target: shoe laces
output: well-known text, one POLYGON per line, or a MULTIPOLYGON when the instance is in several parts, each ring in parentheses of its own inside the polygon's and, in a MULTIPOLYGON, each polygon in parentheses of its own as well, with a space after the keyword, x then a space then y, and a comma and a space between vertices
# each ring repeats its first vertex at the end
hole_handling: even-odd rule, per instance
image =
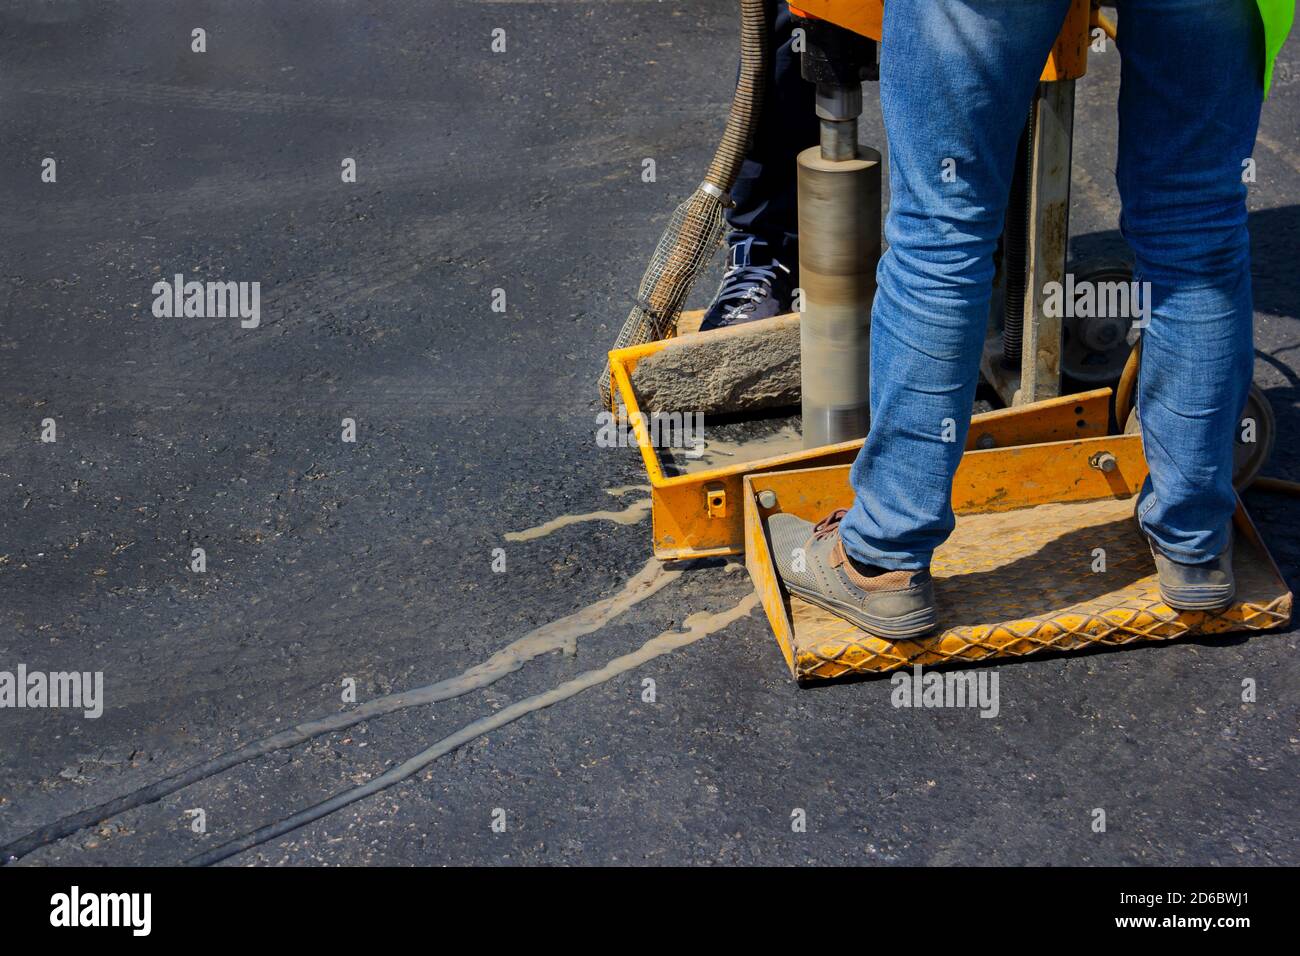
POLYGON ((849 509, 841 508, 834 511, 815 525, 813 532, 813 540, 825 540, 836 533, 841 522, 848 513, 849 509))
POLYGON ((773 259, 766 265, 751 262, 753 246, 768 246, 766 242, 751 236, 732 244, 729 254, 729 264, 723 278, 717 301, 731 304, 724 314, 725 319, 738 318, 753 310, 759 303, 770 296, 778 269, 788 275, 791 270, 778 260, 773 259))

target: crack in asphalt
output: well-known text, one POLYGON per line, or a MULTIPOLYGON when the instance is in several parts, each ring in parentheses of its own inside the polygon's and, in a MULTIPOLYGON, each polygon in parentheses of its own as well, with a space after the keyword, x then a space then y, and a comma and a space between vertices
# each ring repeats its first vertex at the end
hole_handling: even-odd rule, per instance
POLYGON ((481 736, 531 713, 572 697, 583 691, 608 681, 648 661, 703 639, 750 613, 758 604, 758 595, 752 592, 732 608, 719 612, 696 612, 686 617, 684 631, 666 631, 647 641, 636 650, 613 659, 600 668, 587 671, 548 690, 516 702, 495 713, 474 721, 363 785, 344 791, 326 800, 187 861, 191 865, 211 865, 297 829, 409 778, 439 758, 481 736))
POLYGON ((602 629, 608 622, 658 592, 683 574, 680 570, 669 570, 653 557, 616 592, 570 614, 537 627, 463 673, 421 687, 375 698, 349 711, 307 721, 265 737, 122 796, 40 827, 0 848, 0 863, 11 862, 41 847, 127 811, 155 801, 253 759, 293 746, 330 732, 341 730, 366 720, 403 709, 445 701, 485 687, 523 667, 528 662, 552 651, 575 652, 577 639, 602 629))

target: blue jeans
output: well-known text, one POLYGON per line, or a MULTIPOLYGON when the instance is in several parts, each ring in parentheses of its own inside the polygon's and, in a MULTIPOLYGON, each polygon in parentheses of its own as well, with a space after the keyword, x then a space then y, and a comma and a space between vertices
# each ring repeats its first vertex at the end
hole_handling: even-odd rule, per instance
MULTIPOLYGON (((884 7, 880 94, 889 150, 891 200, 871 324, 871 429, 850 476, 857 500, 840 526, 845 546, 854 559, 891 569, 923 569, 954 527, 950 488, 968 431, 991 295, 994 249, 1001 231, 1019 135, 1041 70, 1068 6, 1068 0, 889 0, 884 7), (939 170, 948 157, 956 161, 956 182, 945 182, 939 170), (943 440, 948 418, 956 431, 943 440)), ((1119 0, 1120 95, 1117 182, 1122 202, 1121 229, 1135 256, 1135 279, 1151 284, 1151 318, 1144 340, 1137 404, 1151 476, 1138 497, 1138 517, 1159 548, 1185 564, 1209 561, 1225 548, 1235 498, 1231 482, 1235 435, 1253 371, 1252 304, 1242 160, 1251 157, 1262 98, 1262 27, 1254 0, 1119 0)))
POLYGON ((815 114, 815 87, 800 76, 800 54, 794 50, 793 21, 785 0, 778 0, 771 10, 770 37, 772 59, 764 101, 753 141, 730 193, 734 204, 724 213, 733 239, 751 235, 767 243, 763 258, 774 257, 797 273, 797 153, 819 142, 819 123, 815 114))

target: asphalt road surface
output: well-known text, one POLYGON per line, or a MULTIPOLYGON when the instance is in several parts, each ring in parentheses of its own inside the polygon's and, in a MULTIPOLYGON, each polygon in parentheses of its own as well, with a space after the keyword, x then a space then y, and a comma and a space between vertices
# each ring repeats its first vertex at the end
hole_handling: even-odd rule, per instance
MULTIPOLYGON (((352 680, 358 701, 442 681, 439 701, 396 711, 238 765, 32 851, 24 864, 179 863, 371 779, 442 740, 446 751, 406 780, 232 858, 233 864, 750 864, 779 863, 1300 864, 1296 631, 1031 660, 1000 666, 1000 712, 894 709, 887 680, 801 688, 791 682, 761 611, 734 610, 753 593, 742 568, 720 560, 691 564, 665 581, 649 569, 643 468, 634 450, 598 447, 594 377, 668 214, 699 180, 725 116, 738 44, 734 3, 396 0, 376 3, 176 2, 62 3, 10 0, 0 17, 0 670, 103 672, 103 716, 53 709, 0 709, 0 844, 306 719, 355 710, 341 697, 352 680), (260 320, 154 316, 154 283, 181 273, 186 280, 260 282, 260 320), (631 509, 624 522, 586 519, 524 541, 505 538, 563 516, 631 509), (640 573, 652 592, 600 605, 640 573), (193 29, 206 30, 206 53, 191 51, 193 29), (356 160, 356 183, 342 182, 344 159, 356 160), (643 159, 655 159, 656 182, 642 181, 643 159), (712 633, 708 613, 737 617, 712 633), (522 637, 528 644, 473 670, 522 637)), ((1299 479, 1300 271, 1300 43, 1291 42, 1264 112, 1251 197, 1259 382, 1276 408, 1281 438, 1267 474, 1299 479)), ((1079 89, 1072 250, 1077 257, 1124 255, 1113 176, 1118 53, 1097 54, 1079 89)), ((1253 492, 1247 501, 1293 587, 1300 564, 1296 502, 1253 492)), ((882 146, 878 107, 869 88, 862 139, 882 146)))

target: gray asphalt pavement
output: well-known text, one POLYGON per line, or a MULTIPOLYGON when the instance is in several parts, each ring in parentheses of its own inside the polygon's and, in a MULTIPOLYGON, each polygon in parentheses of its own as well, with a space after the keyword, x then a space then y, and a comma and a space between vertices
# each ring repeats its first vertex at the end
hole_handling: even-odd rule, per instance
MULTIPOLYGON (((445 739, 448 751, 405 781, 232 858, 232 864, 1300 864, 1296 631, 1040 659, 999 667, 1001 713, 893 709, 887 680, 801 688, 792 683, 760 610, 662 655, 617 663, 608 679, 584 678, 702 612, 726 613, 752 594, 745 572, 727 561, 697 562, 605 623, 529 638, 550 649, 470 671, 516 640, 618 593, 649 560, 649 522, 582 521, 525 541, 504 537, 565 515, 639 507, 645 474, 634 450, 598 447, 594 375, 670 211, 697 183, 721 128, 734 76, 735 4, 553 0, 86 2, 8 1, 0 18, 0 669, 103 671, 104 712, 94 720, 66 710, 0 709, 0 846, 62 816, 121 795, 305 719, 349 711, 342 689, 352 679, 358 701, 445 680, 443 700, 396 711, 240 765, 35 850, 25 864, 156 864, 182 861, 361 783, 445 739), (236 318, 154 317, 152 285, 180 272, 188 279, 260 282, 260 326, 243 329, 236 318), (206 53, 191 52, 193 29, 206 30, 206 53), (341 181, 343 159, 356 159, 356 183, 341 181), (56 182, 41 181, 44 158, 56 159, 56 182), (195 547, 206 552, 206 572, 189 570, 195 547), (644 158, 656 160, 656 182, 641 181, 644 158), (1257 682, 1258 700, 1241 701, 1244 679, 1257 682), (344 418, 356 421, 356 442, 341 441, 344 418)), ((1264 114, 1251 200, 1260 384, 1274 402, 1281 438, 1266 473, 1300 480, 1300 42, 1285 48, 1264 114)), ((1123 254, 1113 176, 1118 53, 1108 50, 1079 85, 1072 251, 1078 257, 1123 254)), ((1296 502, 1257 492, 1247 502, 1294 589, 1300 564, 1296 502)), ((882 146, 878 107, 869 88, 863 140, 882 146)))

